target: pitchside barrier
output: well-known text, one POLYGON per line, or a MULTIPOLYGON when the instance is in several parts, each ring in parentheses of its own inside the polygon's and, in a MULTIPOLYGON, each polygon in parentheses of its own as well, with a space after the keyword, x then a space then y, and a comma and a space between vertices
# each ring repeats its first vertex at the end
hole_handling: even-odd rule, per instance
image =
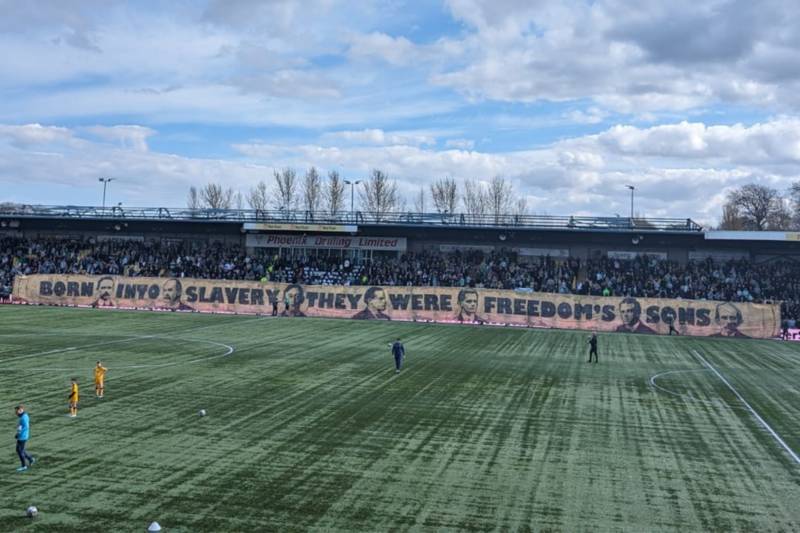
POLYGON ((388 286, 324 286, 181 278, 134 278, 118 276, 32 275, 15 277, 13 296, 16 302, 34 304, 253 314, 363 319, 444 322, 663 334, 668 334, 670 322, 681 335, 768 338, 777 335, 781 321, 779 305, 672 299, 620 298, 467 288, 388 286))

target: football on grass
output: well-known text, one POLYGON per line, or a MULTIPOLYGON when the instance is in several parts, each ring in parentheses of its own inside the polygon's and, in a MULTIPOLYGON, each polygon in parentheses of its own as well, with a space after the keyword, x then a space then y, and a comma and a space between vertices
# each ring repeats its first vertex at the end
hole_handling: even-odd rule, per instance
POLYGON ((35 506, 31 506, 27 508, 26 512, 26 516, 30 518, 35 518, 38 514, 38 510, 35 506))
POLYGON ((207 413, 205 409, 201 409, 198 414, 202 417, 205 416, 206 416, 207 413))

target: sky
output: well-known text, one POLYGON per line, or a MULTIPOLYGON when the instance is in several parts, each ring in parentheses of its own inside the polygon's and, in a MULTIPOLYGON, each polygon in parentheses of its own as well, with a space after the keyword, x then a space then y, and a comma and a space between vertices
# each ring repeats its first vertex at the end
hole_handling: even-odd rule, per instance
POLYGON ((769 0, 630 0, 455 0, 433 1, 245 0, 169 1, 63 0, 0 1, 0 202, 53 205, 101 205, 104 188, 99 178, 109 178, 107 205, 185 207, 188 188, 214 182, 245 193, 262 179, 271 185, 273 171, 291 167, 301 174, 314 165, 323 175, 334 169, 347 179, 365 179, 373 168, 387 172, 411 206, 420 189, 443 177, 487 181, 498 175, 510 181, 533 215, 629 216, 631 184, 635 187, 636 216, 690 218, 707 225, 717 224, 727 192, 750 182, 785 191, 800 175, 800 2, 769 0))

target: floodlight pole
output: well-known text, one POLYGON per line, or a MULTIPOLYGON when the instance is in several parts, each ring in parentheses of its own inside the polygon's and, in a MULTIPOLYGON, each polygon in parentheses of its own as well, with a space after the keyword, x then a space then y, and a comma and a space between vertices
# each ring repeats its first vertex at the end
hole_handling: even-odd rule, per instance
POLYGON ((348 180, 344 180, 344 184, 350 185, 351 191, 351 219, 354 215, 354 186, 361 183, 361 180, 353 180, 355 181, 348 180))
POLYGON ((630 217, 631 225, 633 225, 634 215, 634 196, 635 186, 630 185, 626 185, 626 187, 630 189, 631 193, 631 202, 630 217))
POLYGON ((106 199, 106 192, 107 186, 109 182, 113 181, 114 178, 99 178, 98 181, 102 182, 104 186, 103 187, 103 196, 102 205, 103 209, 105 209, 106 199))

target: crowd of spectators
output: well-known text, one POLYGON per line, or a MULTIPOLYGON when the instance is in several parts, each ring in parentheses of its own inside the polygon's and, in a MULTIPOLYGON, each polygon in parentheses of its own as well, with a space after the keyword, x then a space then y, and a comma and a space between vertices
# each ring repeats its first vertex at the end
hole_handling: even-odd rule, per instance
POLYGON ((547 257, 522 258, 511 252, 487 253, 476 251, 450 253, 410 252, 398 257, 384 257, 358 261, 335 257, 281 258, 263 249, 251 252, 237 245, 218 243, 201 245, 188 242, 149 243, 130 241, 34 241, 17 238, 2 238, 0 242, 0 299, 10 293, 14 276, 35 273, 181 277, 215 279, 236 279, 324 285, 395 285, 468 287, 527 290, 568 294, 721 300, 743 302, 784 301, 784 316, 800 319, 800 263, 786 260, 759 264, 746 260, 734 260, 721 263, 708 259, 684 264, 645 256, 630 260, 602 257, 583 261, 573 258, 558 260, 547 257))

